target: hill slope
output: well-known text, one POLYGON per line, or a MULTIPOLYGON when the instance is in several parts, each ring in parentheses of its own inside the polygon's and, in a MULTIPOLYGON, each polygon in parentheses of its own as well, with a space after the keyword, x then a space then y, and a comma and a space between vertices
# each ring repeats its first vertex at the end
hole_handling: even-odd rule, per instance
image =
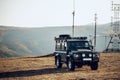
MULTIPOLYGON (((10 57, 26 56, 36 56, 43 55, 51 53, 55 52, 54 51, 54 47, 55 43, 54 41, 54 37, 59 35, 60 34, 71 34, 71 30, 72 31, 70 26, 52 27, 36 28, 26 28, 10 27, 0 26, 0 52, 1 50, 0 56, 3 57, 3 54, 10 57), (15 55, 15 56, 13 55, 14 53, 15 55)), ((85 36, 89 37, 94 34, 94 25, 85 25, 83 26, 75 26, 75 36, 85 36)), ((97 39, 97 45, 96 50, 99 51, 103 51, 105 48, 105 38, 100 36, 98 36, 97 39)), ((104 24, 106 25, 101 25, 97 26, 97 34, 99 35, 103 35, 103 33, 107 33, 111 30, 108 29, 110 25, 108 24, 104 24)), ((107 42, 109 39, 108 37, 107 42)))

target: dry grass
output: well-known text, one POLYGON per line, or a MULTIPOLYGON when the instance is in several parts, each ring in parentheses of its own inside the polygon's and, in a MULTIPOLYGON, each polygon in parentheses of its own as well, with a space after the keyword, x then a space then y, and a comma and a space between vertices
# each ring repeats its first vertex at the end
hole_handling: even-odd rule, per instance
POLYGON ((120 80, 120 53, 114 53, 116 54, 110 53, 102 53, 100 56, 99 69, 95 71, 91 70, 90 67, 86 66, 84 66, 81 68, 76 68, 74 72, 72 72, 68 71, 66 65, 64 65, 62 69, 56 69, 55 65, 54 64, 54 57, 49 57, 37 58, 39 57, 33 58, 20 58, 16 59, 16 58, 9 59, 1 58, 0 61, 0 80, 120 80))

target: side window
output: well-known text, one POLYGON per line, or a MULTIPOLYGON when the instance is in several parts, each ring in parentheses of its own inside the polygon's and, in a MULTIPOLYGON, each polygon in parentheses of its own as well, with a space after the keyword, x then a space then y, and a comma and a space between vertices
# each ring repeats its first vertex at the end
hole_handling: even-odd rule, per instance
POLYGON ((66 42, 64 41, 62 41, 62 46, 61 50, 64 51, 66 50, 66 42))
POLYGON ((64 50, 64 41, 62 42, 62 46, 61 50, 64 50))
POLYGON ((67 43, 65 41, 64 46, 64 50, 67 50, 67 43))
POLYGON ((56 48, 55 46, 56 50, 60 50, 60 41, 58 41, 60 40, 56 41, 56 48))

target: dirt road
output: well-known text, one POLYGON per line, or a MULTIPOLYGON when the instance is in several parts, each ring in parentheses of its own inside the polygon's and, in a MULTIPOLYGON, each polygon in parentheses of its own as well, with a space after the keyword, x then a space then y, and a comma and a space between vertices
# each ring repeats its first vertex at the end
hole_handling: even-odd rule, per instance
POLYGON ((40 57, 32 58, 15 58, 9 59, 1 58, 0 61, 0 80, 120 80, 120 53, 114 53, 116 54, 110 53, 101 53, 100 57, 99 68, 98 70, 91 70, 90 67, 86 66, 84 66, 81 68, 76 68, 75 71, 72 72, 68 71, 66 65, 65 66, 64 64, 62 69, 56 69, 55 65, 54 64, 54 57, 44 57, 38 58, 40 57))

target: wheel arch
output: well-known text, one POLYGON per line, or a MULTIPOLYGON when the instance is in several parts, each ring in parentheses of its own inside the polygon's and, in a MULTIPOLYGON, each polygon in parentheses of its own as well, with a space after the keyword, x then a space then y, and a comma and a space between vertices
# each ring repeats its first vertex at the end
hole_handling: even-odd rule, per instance
POLYGON ((60 54, 59 53, 55 53, 55 64, 56 66, 56 61, 58 57, 61 58, 60 54))
POLYGON ((71 55, 67 55, 66 59, 68 63, 68 61, 71 57, 73 60, 73 56, 71 55))

